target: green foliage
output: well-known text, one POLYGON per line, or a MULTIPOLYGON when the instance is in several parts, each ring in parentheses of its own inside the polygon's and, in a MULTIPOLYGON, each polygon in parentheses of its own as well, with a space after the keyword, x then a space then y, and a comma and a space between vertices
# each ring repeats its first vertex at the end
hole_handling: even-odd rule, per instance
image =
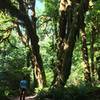
POLYGON ((52 18, 57 19, 58 15, 58 8, 59 6, 58 7, 58 3, 59 5, 58 0, 45 0, 45 6, 46 14, 52 18))
POLYGON ((20 81, 22 76, 27 75, 25 76, 30 75, 30 73, 31 69, 26 68, 26 61, 25 57, 26 58, 25 54, 25 50, 24 48, 16 49, 12 47, 10 47, 10 45, 5 44, 7 45, 5 49, 4 48, 4 52, 3 49, 0 55, 0 75, 1 73, 0 78, 0 84, 2 84, 0 88, 1 88, 0 91, 1 89, 0 94, 3 95, 7 95, 12 93, 15 94, 19 92, 14 93, 14 91, 18 90, 19 88, 19 81, 20 81))
POLYGON ((81 48, 82 48, 81 42, 77 41, 75 47, 73 54, 73 58, 72 62, 73 60, 72 65, 71 74, 68 80, 66 85, 68 86, 73 85, 78 86, 83 83, 84 85, 84 72, 83 74, 84 70, 82 66, 83 66, 83 61, 81 48))
MULTIPOLYGON (((96 33, 99 33, 99 29, 100 23, 99 24, 100 18, 100 1, 98 0, 93 2, 91 0, 90 4, 90 8, 89 11, 87 11, 85 19, 86 17, 86 31, 87 33, 91 33, 94 26, 96 29, 96 33)), ((90 36, 89 34, 88 38, 90 36)), ((98 40, 97 38, 96 40, 98 40)))
MULTIPOLYGON (((99 32, 100 34, 100 28, 99 30, 100 24, 100 0, 96 0, 95 2, 94 0, 90 2, 90 6, 89 10, 86 15, 86 23, 85 21, 86 25, 86 29, 88 41, 89 46, 88 44, 89 50, 90 48, 91 49, 90 45, 91 47, 90 43, 91 45, 91 34, 94 34, 94 45, 93 43, 94 49, 94 59, 95 69, 98 70, 99 69, 98 65, 99 67, 99 64, 96 60, 97 56, 98 58, 100 54, 99 50, 100 52, 99 47, 100 49, 99 43, 100 45, 100 38, 99 40, 100 36, 99 32)), ((91 50, 90 49, 89 55, 90 59, 91 57, 91 50)), ((94 77, 97 79, 97 76, 94 77)), ((97 73, 98 72, 94 73, 97 74, 97 73)))
MULTIPOLYGON (((51 90, 49 91, 48 87, 49 88, 53 79, 53 69, 55 65, 56 59, 56 49, 55 51, 56 45, 56 38, 57 40, 55 29, 55 24, 58 24, 58 8, 59 6, 58 1, 60 0, 45 0, 45 10, 43 13, 41 10, 41 13, 37 12, 38 16, 40 16, 37 21, 37 31, 39 38, 40 51, 41 53, 45 70, 47 82, 47 87, 43 89, 39 88, 35 88, 35 92, 39 93, 40 97, 39 98, 43 100, 43 98, 51 98, 57 100, 78 100, 82 99, 86 100, 87 96, 87 92, 92 89, 89 87, 85 87, 84 84, 84 71, 82 67, 83 62, 82 58, 81 47, 81 43, 77 41, 73 55, 73 63, 70 77, 66 85, 67 89, 51 90)), ((19 88, 19 81, 23 75, 27 76, 28 80, 30 80, 30 74, 32 69, 31 68, 27 68, 27 63, 26 54, 28 50, 27 47, 24 46, 19 38, 12 22, 16 19, 11 17, 5 12, 0 12, 0 96, 3 95, 3 96, 11 94, 15 95, 19 88)), ((88 41, 87 39, 89 45, 88 46, 90 49, 90 35, 92 31, 92 29, 93 25, 96 29, 96 32, 95 47, 98 47, 100 43, 99 35, 100 17, 100 0, 96 0, 95 2, 91 2, 92 5, 86 15, 86 21, 85 19, 86 26, 86 30, 88 41)), ((99 50, 95 52, 95 60, 96 62, 96 57, 100 54, 99 50)), ((12 0, 13 3, 16 2, 15 7, 18 4, 16 0, 12 0)))
POLYGON ((26 48, 25 47, 21 42, 14 27, 12 21, 16 20, 15 19, 10 17, 6 13, 0 12, 0 96, 5 96, 6 94, 6 96, 10 94, 16 95, 18 93, 19 89, 19 82, 24 75, 26 76, 30 76, 31 69, 26 67, 27 65, 27 59, 26 54, 28 49, 26 48))
POLYGON ((39 100, 43 100, 47 99, 54 100, 82 100, 80 99, 85 100, 90 100, 91 96, 91 91, 93 91, 94 93, 95 89, 91 87, 87 87, 83 85, 77 86, 71 85, 71 86, 64 88, 56 89, 54 88, 41 90, 38 95, 39 100))

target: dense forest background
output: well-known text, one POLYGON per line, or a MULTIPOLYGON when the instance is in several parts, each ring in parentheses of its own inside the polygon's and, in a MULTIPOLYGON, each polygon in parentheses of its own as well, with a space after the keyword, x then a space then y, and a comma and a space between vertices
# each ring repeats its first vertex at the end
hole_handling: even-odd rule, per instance
MULTIPOLYGON (((15 96, 19 95, 19 82, 24 75, 27 79, 29 84, 28 88, 28 94, 32 96, 32 93, 37 93, 40 99, 44 100, 44 98, 49 98, 52 100, 78 100, 82 99, 87 100, 99 100, 100 98, 100 39, 100 0, 35 0, 0 0, 0 94, 1 98, 3 98, 11 96, 15 96)), ((6 100, 8 99, 3 99, 6 100)))

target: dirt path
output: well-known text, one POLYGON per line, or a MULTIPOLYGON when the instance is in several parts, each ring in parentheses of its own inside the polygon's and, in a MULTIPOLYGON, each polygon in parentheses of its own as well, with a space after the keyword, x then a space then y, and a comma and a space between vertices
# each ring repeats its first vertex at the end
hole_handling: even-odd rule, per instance
MULTIPOLYGON (((32 96, 29 96, 25 97, 25 100, 35 100, 36 95, 32 96)), ((20 98, 18 97, 9 97, 10 100, 20 100, 20 98)))

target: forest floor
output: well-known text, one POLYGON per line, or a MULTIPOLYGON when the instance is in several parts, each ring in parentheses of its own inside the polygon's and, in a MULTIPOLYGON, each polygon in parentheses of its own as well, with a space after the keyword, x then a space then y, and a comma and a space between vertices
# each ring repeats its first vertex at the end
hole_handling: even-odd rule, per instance
MULTIPOLYGON (((28 96, 24 99, 27 100, 35 100, 34 97, 35 96, 28 96)), ((18 97, 11 97, 8 99, 13 100, 20 100, 20 98, 18 97)))
MULTIPOLYGON (((36 98, 37 94, 33 95, 27 96, 26 95, 25 100, 36 100, 36 98)), ((18 96, 16 97, 9 97, 8 96, 9 100, 20 100, 20 97, 18 96)))
MULTIPOLYGON (((90 91, 85 94, 81 94, 81 95, 76 93, 74 94, 71 95, 75 98, 69 98, 71 97, 64 99, 58 99, 61 100, 100 100, 100 88, 95 88, 97 89, 94 89, 90 91)), ((32 95, 26 96, 25 100, 38 100, 37 97, 36 93, 35 95, 32 95)), ((57 99, 52 98, 49 96, 43 96, 45 97, 41 99, 44 100, 59 100, 57 99)), ((21 99, 17 96, 18 97, 9 97, 9 100, 19 100, 21 99)), ((66 98, 64 97, 68 96, 68 94, 64 94, 63 97, 66 98)), ((39 100, 41 100, 40 98, 39 100)), ((46 92, 46 94, 47 94, 47 93, 46 92)))
MULTIPOLYGON (((27 96, 26 95, 25 100, 36 100, 34 96, 27 96)), ((20 100, 20 98, 18 97, 9 97, 9 100, 20 100)))
MULTIPOLYGON (((80 97, 74 100, 83 100, 83 99, 84 98, 84 99, 85 100, 100 100, 100 90, 95 90, 97 91, 93 91, 87 94, 89 96, 87 97, 89 98, 80 97)), ((24 99, 27 100, 38 100, 34 97, 36 96, 28 96, 24 99)), ((18 97, 10 97, 9 100, 20 100, 20 98, 18 97)), ((45 98, 42 100, 52 100, 51 98, 45 98)), ((53 100, 56 100, 54 98, 53 100)), ((75 99, 70 99, 73 100, 75 99)), ((66 100, 65 98, 64 100, 66 100)), ((69 99, 68 98, 68 100, 69 100, 69 99)))

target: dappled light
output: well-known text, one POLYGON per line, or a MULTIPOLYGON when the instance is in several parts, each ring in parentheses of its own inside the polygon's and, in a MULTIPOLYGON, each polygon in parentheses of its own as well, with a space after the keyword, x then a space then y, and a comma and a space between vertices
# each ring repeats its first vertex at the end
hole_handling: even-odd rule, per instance
POLYGON ((0 0, 0 100, 82 100, 100 100, 100 33, 100 0, 42 0, 0 0))

